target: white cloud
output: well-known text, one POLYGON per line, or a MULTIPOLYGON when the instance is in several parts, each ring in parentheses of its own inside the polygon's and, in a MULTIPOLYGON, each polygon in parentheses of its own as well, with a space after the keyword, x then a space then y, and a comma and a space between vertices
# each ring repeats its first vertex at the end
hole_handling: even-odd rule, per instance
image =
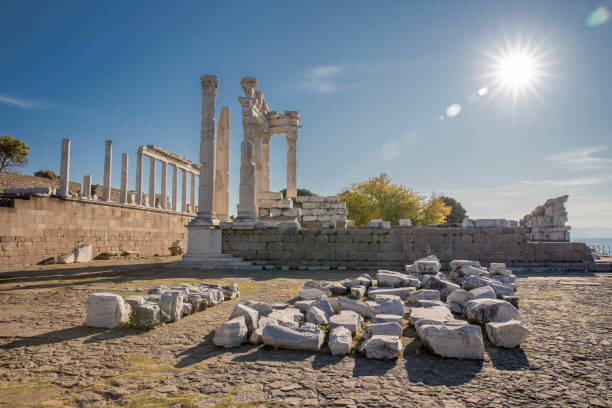
POLYGON ((591 146, 573 149, 550 155, 544 157, 545 160, 556 166, 562 166, 569 169, 576 170, 591 170, 604 168, 612 164, 612 159, 599 157, 594 157, 593 155, 602 151, 607 150, 610 146, 603 146, 591 146))
POLYGON ((15 106, 22 109, 41 109, 45 107, 34 102, 22 100, 4 95, 0 95, 0 103, 15 106))
POLYGON ((401 146, 394 141, 388 141, 383 144, 381 148, 381 154, 384 160, 389 161, 395 160, 400 156, 401 152, 401 146))

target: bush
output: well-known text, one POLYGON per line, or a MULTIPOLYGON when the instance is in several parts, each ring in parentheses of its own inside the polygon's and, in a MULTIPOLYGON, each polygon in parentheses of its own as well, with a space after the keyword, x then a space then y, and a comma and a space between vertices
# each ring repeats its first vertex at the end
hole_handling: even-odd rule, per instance
POLYGON ((44 178, 55 180, 55 179, 59 179, 59 177, 56 173, 51 170, 41 170, 34 173, 34 176, 44 178))

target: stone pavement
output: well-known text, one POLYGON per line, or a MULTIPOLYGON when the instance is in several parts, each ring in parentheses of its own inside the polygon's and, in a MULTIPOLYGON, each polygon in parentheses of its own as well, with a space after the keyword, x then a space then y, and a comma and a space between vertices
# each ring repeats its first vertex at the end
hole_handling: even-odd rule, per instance
POLYGON ((445 359, 430 355, 421 345, 412 329, 405 329, 403 336, 404 350, 399 360, 392 362, 370 360, 354 355, 342 357, 245 345, 233 350, 217 349, 212 343, 213 330, 227 320, 235 304, 250 299, 278 302, 290 300, 297 295, 306 279, 338 280, 359 275, 359 272, 266 271, 233 273, 216 271, 169 270, 162 267, 167 258, 126 261, 121 265, 111 261, 98 261, 91 264, 37 267, 0 273, 0 407, 53 405, 80 406, 183 406, 238 406, 447 407, 566 406, 571 407, 612 406, 609 399, 612 382, 612 311, 610 307, 612 292, 612 274, 586 274, 581 276, 529 277, 520 274, 517 281, 521 319, 532 331, 521 348, 506 350, 487 346, 485 362, 445 359), (147 289, 158 284, 172 285, 197 280, 226 284, 236 280, 240 284, 241 297, 149 332, 127 329, 102 330, 84 327, 86 297, 96 291, 109 291, 125 295, 135 288, 147 289))

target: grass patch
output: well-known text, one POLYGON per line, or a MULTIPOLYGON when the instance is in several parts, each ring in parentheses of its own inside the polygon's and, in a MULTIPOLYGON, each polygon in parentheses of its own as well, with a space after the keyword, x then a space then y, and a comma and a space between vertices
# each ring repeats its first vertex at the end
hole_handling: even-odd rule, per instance
POLYGON ((228 408, 232 407, 239 408, 265 407, 276 408, 285 408, 289 406, 285 404, 277 402, 269 401, 261 401, 239 402, 234 400, 234 396, 240 389, 240 387, 235 387, 228 392, 226 396, 221 399, 213 408, 228 408))
POLYGON ((353 340, 349 354, 353 354, 354 355, 358 353, 359 353, 359 349, 364 340, 364 331, 365 330, 362 329, 358 330, 353 338, 353 340))
POLYGON ((196 286, 199 286, 200 282, 196 281, 174 281, 171 286, 177 286, 183 284, 188 284, 196 286))
POLYGON ((292 297, 296 297, 300 294, 301 290, 301 288, 297 287, 293 288, 286 288, 280 289, 280 293, 283 295, 292 297))
POLYGON ((8 381, 10 382, 0 382, 0 400, 5 397, 13 395, 26 393, 40 390, 46 388, 51 388, 56 386, 48 382, 36 378, 26 382, 8 381))
POLYGON ((169 394, 166 396, 154 396, 150 394, 154 391, 150 391, 149 393, 138 396, 127 405, 127 408, 162 408, 179 403, 181 407, 188 408, 197 407, 200 400, 209 398, 200 394, 191 393, 181 394, 169 394))
POLYGON ((180 370, 167 363, 160 363, 149 355, 145 354, 136 354, 129 357, 128 362, 128 367, 127 371, 113 378, 131 378, 138 377, 158 379, 162 379, 167 377, 173 373, 180 370))
POLYGON ((239 289, 241 292, 244 291, 252 290, 261 287, 261 284, 254 281, 246 281, 244 282, 238 282, 239 289))

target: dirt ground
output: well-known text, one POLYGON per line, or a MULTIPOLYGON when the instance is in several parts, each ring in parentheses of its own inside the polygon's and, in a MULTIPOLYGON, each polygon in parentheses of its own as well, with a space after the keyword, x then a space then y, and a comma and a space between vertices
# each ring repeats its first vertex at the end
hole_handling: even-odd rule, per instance
POLYGON ((328 354, 277 350, 247 345, 231 350, 217 348, 212 343, 213 330, 228 318, 235 304, 248 299, 281 302, 292 300, 307 279, 338 280, 359 275, 356 271, 330 272, 289 271, 227 272, 164 269, 164 263, 175 258, 150 258, 124 262, 98 261, 84 265, 45 266, 16 269, 0 273, 0 407, 36 406, 221 407, 293 406, 390 407, 495 407, 518 406, 574 407, 611 407, 612 363, 612 274, 565 275, 548 277, 520 275, 517 281, 521 319, 532 332, 519 349, 500 349, 486 345, 486 360, 482 362, 438 358, 427 353, 409 327, 404 332, 402 357, 392 362, 368 360, 357 355, 334 357, 328 354), (161 284, 171 285, 195 281, 222 283, 239 282, 242 295, 240 299, 227 302, 151 331, 124 329, 103 330, 85 327, 85 301, 90 293, 105 291, 126 295, 161 284))

